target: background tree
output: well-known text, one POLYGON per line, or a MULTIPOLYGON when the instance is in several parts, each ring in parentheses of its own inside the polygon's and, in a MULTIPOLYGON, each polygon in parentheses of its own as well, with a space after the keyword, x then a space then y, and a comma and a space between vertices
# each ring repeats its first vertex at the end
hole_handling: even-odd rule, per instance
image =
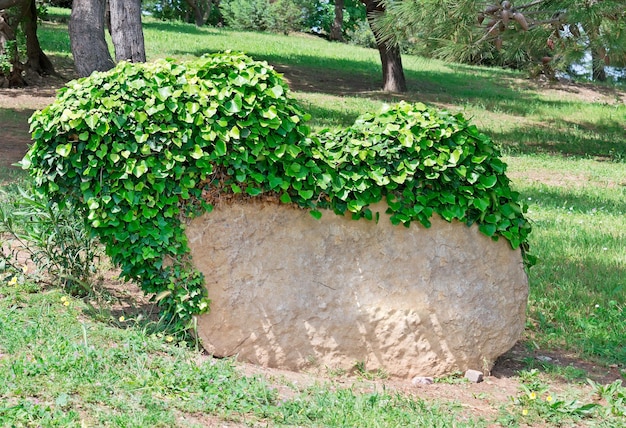
POLYGON ((88 76, 94 71, 105 71, 114 67, 114 62, 109 52, 105 37, 105 0, 74 0, 70 17, 69 28, 70 42, 76 70, 79 76, 88 76))
POLYGON ((619 0, 405 0, 401 1, 381 0, 387 8, 386 14, 377 18, 374 24, 387 41, 412 40, 422 46, 422 53, 444 59, 478 64, 499 65, 516 68, 542 68, 544 72, 553 75, 555 70, 574 72, 589 61, 589 75, 595 80, 605 80, 607 64, 623 68, 626 64, 626 2, 619 0))
POLYGON ((54 74, 55 70, 50 60, 41 49, 37 33, 37 6, 35 0, 0 0, 0 86, 20 86, 27 85, 22 72, 29 70, 42 75, 54 74), (25 40, 26 62, 22 63, 20 55, 21 47, 19 37, 22 33, 25 40))
POLYGON ((144 0, 142 3, 144 9, 159 19, 170 20, 181 20, 185 22, 193 22, 197 26, 202 26, 208 23, 218 24, 220 17, 218 8, 219 0, 144 0))
POLYGON ((343 41, 343 20, 344 0, 334 0, 334 17, 329 36, 329 40, 343 41))
POLYGON ((377 46, 381 60, 383 76, 383 90, 390 92, 405 92, 407 88, 402 63, 399 44, 393 39, 388 37, 384 37, 379 28, 375 23, 376 20, 385 15, 385 3, 380 0, 362 0, 362 3, 366 5, 367 18, 376 39, 377 46))
POLYGON ((204 25, 207 21, 211 13, 212 5, 212 0, 185 0, 186 5, 190 8, 193 14, 195 25, 199 27, 204 25))
POLYGON ((111 29, 111 35, 114 46, 116 61, 126 60, 132 62, 146 62, 144 39, 141 20, 141 0, 109 0, 110 7, 111 29))

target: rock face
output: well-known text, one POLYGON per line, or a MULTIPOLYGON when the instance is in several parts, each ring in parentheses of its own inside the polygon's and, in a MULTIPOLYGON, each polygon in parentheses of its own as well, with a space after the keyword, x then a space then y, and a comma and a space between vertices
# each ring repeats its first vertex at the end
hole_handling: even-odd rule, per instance
POLYGON ((477 228, 433 218, 429 229, 413 223, 409 228, 390 224, 383 204, 371 207, 373 212, 380 212, 380 221, 352 220, 327 211, 320 220, 313 219, 306 210, 272 203, 243 202, 217 206, 214 211, 193 220, 186 230, 194 263, 205 274, 212 310, 198 319, 198 332, 207 351, 216 356, 236 356, 240 360, 271 367, 298 370, 314 367, 351 370, 358 362, 368 370, 379 370, 396 377, 433 376, 470 369, 489 370, 496 358, 512 347, 524 330, 528 285, 520 251, 511 249, 506 240, 494 241, 480 233, 477 228))

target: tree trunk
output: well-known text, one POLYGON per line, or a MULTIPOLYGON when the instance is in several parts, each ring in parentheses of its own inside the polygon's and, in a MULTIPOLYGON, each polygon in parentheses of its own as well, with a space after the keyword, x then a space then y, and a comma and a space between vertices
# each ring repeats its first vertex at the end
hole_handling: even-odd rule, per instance
MULTIPOLYGON (((1 64, 0 73, 0 87, 19 87, 28 86, 22 75, 25 68, 20 60, 18 47, 16 39, 16 34, 18 29, 19 23, 22 18, 20 9, 20 14, 16 16, 11 16, 6 9, 0 9, 0 54, 4 56, 7 60, 5 64, 1 64)), ((13 6, 16 4, 12 4, 8 6, 13 6)), ((29 0, 20 0, 23 1, 31 1, 29 0)))
POLYGON ((407 92, 407 87, 402 64, 400 50, 398 46, 389 47, 386 43, 377 43, 383 70, 383 80, 384 82, 383 91, 388 92, 407 92))
POLYGON ((198 0, 185 0, 188 5, 192 10, 194 15, 195 25, 199 27, 203 26, 204 24, 204 18, 202 9, 198 3, 198 0))
POLYGON ((116 61, 146 62, 144 39, 141 20, 141 0, 110 0, 111 18, 111 35, 115 50, 116 61))
POLYGON ((605 47, 591 47, 592 67, 592 81, 598 81, 603 82, 607 80, 607 76, 606 74, 605 67, 607 60, 607 55, 605 47))
POLYGON ((41 75, 45 75, 56 74, 52 63, 42 50, 37 35, 37 8, 35 0, 28 0, 23 7, 22 12, 22 27, 26 36, 27 52, 28 61, 26 66, 31 70, 41 75))
POLYGON ((71 13, 69 25, 69 32, 72 52, 74 59, 75 67, 80 77, 84 77, 89 75, 95 71, 105 71, 114 67, 114 63, 109 52, 105 39, 104 26, 105 0, 74 0, 71 13))
POLYGON ((330 40, 339 41, 343 41, 342 27, 343 25, 343 18, 344 0, 335 0, 334 13, 334 20, 331 29, 330 40))
POLYGON ((390 46, 384 42, 381 36, 372 22, 376 13, 384 13, 385 10, 384 5, 377 0, 361 0, 366 6, 368 21, 375 37, 381 60, 383 72, 383 91, 390 92, 407 92, 406 81, 403 70, 400 50, 397 45, 390 46))

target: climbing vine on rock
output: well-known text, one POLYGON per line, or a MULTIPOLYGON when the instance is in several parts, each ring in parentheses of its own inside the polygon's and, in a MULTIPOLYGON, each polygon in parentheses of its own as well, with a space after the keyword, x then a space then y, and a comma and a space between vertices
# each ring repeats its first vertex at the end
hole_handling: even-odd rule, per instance
POLYGON ((30 128, 35 142, 21 164, 30 171, 40 191, 57 203, 69 202, 80 209, 89 228, 101 241, 115 264, 121 267, 123 278, 137 281, 145 292, 153 294, 168 318, 185 328, 193 315, 208 311, 209 301, 202 274, 193 267, 184 231, 186 218, 212 210, 214 202, 235 197, 271 196, 277 203, 298 204, 318 219, 325 208, 340 214, 351 213, 353 218, 374 218, 368 205, 386 199, 393 222, 408 225, 415 220, 427 226, 433 212, 448 220, 457 219, 468 224, 478 223, 481 231, 491 237, 505 236, 514 248, 525 247, 530 226, 523 216, 524 208, 505 175, 505 167, 494 144, 460 116, 405 103, 385 108, 381 113, 362 116, 348 129, 311 134, 303 122, 308 118, 288 95, 285 82, 267 63, 255 61, 242 54, 226 52, 182 63, 167 59, 145 64, 120 63, 115 69, 70 82, 51 105, 33 115, 30 128))
POLYGON ((356 217, 372 218, 367 206, 384 198, 388 204, 392 223, 408 225, 415 220, 430 228, 430 218, 435 212, 448 221, 455 219, 470 225, 477 223, 482 233, 495 239, 499 236, 505 237, 513 248, 522 247, 526 249, 531 226, 523 215, 527 208, 520 200, 520 194, 510 189, 510 180, 505 176, 506 164, 500 160, 501 153, 491 140, 460 115, 428 108, 423 104, 400 103, 394 106, 387 106, 378 114, 366 114, 357 119, 354 125, 344 130, 322 132, 319 139, 324 142, 314 152, 314 157, 325 160, 331 178, 328 192, 332 208, 340 212, 348 210, 356 217))
POLYGON ((273 173, 267 166, 280 150, 292 153, 297 142, 305 138, 308 130, 300 124, 302 114, 286 96, 287 85, 266 63, 254 61, 242 54, 226 53, 208 56, 184 64, 164 60, 149 64, 122 63, 109 72, 99 73, 71 82, 61 90, 55 102, 32 116, 31 131, 35 142, 22 162, 34 177, 40 190, 59 202, 69 201, 82 208, 89 227, 97 234, 115 264, 121 266, 123 278, 138 281, 146 293, 154 293, 170 318, 183 324, 190 320, 191 315, 206 312, 209 303, 202 274, 192 267, 182 219, 199 210, 211 210, 211 205, 202 200, 203 189, 227 187, 231 192, 244 191, 251 195, 260 194, 265 180, 273 188, 281 188, 283 172, 273 173))

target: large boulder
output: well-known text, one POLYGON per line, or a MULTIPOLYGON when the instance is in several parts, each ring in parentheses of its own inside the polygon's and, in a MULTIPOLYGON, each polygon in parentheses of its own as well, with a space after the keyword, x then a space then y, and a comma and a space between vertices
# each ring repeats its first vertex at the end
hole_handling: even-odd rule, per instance
POLYGON ((434 376, 468 369, 489 370, 497 357, 512 347, 524 329, 528 284, 520 249, 513 250, 506 240, 493 241, 478 230, 456 221, 449 223, 434 215, 429 229, 413 222, 409 228, 392 225, 385 214, 386 204, 371 206, 372 211, 381 213, 379 222, 352 219, 326 211, 318 221, 306 211, 292 206, 250 199, 218 205, 211 213, 194 219, 186 229, 194 265, 204 273, 211 303, 211 312, 198 318, 198 333, 206 350, 216 356, 236 356, 240 360, 271 367, 298 370, 314 367, 349 370, 358 363, 368 370, 381 370, 395 377, 434 376))

